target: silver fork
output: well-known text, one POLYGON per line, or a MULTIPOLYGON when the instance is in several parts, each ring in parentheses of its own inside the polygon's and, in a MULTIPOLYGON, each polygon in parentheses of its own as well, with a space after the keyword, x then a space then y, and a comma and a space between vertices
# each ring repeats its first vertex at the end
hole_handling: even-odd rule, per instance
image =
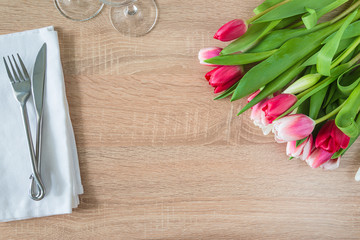
POLYGON ((29 192, 30 196, 33 200, 38 201, 44 197, 45 193, 44 185, 43 184, 37 168, 36 159, 30 128, 27 110, 26 103, 31 93, 31 85, 30 78, 23 62, 18 53, 17 55, 23 72, 22 73, 14 56, 12 55, 14 66, 9 56, 8 57, 9 66, 4 56, 3 58, 7 72, 17 100, 20 104, 22 112, 24 124, 27 136, 28 144, 31 160, 31 164, 33 176, 38 189, 38 193, 34 195, 33 190, 29 192), (10 72, 9 64, 11 67, 12 73, 10 72))

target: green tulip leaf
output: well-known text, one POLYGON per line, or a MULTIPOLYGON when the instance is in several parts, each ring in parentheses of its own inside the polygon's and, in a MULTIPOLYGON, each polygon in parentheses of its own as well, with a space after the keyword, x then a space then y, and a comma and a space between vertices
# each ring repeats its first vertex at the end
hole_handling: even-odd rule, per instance
POLYGON ((223 92, 213 99, 214 100, 218 100, 223 99, 231 95, 234 91, 239 83, 238 81, 237 83, 236 83, 225 91, 223 92))
POLYGON ((358 125, 356 124, 355 120, 360 110, 360 84, 357 85, 357 86, 352 92, 344 104, 344 105, 336 117, 335 122, 338 128, 345 134, 350 137, 355 137, 360 134, 360 130, 358 125))
POLYGON ((293 38, 294 38, 306 35, 319 30, 329 25, 326 23, 322 23, 311 29, 302 28, 300 29, 284 29, 276 30, 271 32, 262 39, 262 41, 255 45, 246 52, 262 52, 271 50, 276 49, 280 47, 287 41, 293 38))
POLYGON ((320 18, 324 15, 332 11, 342 5, 349 1, 350 0, 338 0, 334 1, 335 2, 329 4, 322 8, 317 12, 318 18, 320 18))
POLYGON ((280 19, 279 21, 273 21, 273 22, 257 24, 251 25, 246 33, 223 49, 221 53, 222 55, 226 55, 238 52, 243 52, 245 51, 254 45, 260 39, 264 36, 270 31, 278 24, 280 23, 280 19))
POLYGON ((300 67, 301 63, 301 61, 288 70, 281 75, 275 80, 266 85, 260 92, 260 93, 253 98, 238 114, 239 115, 243 113, 267 97, 276 92, 282 89, 288 84, 299 74, 304 70, 304 67, 300 67))
POLYGON ((310 98, 310 102, 309 117, 313 119, 317 119, 323 103, 325 99, 325 97, 329 87, 326 87, 320 90, 312 96, 310 98))
POLYGON ((255 23, 266 22, 283 19, 286 18, 297 15, 302 14, 306 12, 306 7, 309 8, 313 9, 318 10, 329 4, 336 2, 336 0, 324 0, 320 1, 316 0, 292 0, 272 10, 259 18, 252 23, 255 23))
POLYGON ((266 0, 252 11, 256 14, 257 14, 261 13, 270 8, 284 1, 285 0, 266 0))
POLYGON ((306 9, 308 13, 302 16, 302 20, 304 24, 307 29, 312 29, 317 24, 318 18, 316 11, 314 9, 306 8, 306 9))
MULTIPOLYGON (((351 23, 346 29, 342 36, 342 40, 351 38, 356 37, 360 35, 360 21, 356 21, 356 22, 351 23)), ((327 43, 328 42, 334 37, 336 33, 334 33, 325 39, 323 43, 327 43)))
POLYGON ((271 51, 264 52, 258 53, 245 53, 229 55, 222 55, 212 58, 205 60, 206 64, 207 63, 218 65, 243 65, 258 62, 263 60, 269 57, 277 51, 278 50, 273 50, 271 51))
POLYGON ((341 96, 346 97, 350 96, 350 95, 359 84, 360 82, 360 69, 356 69, 356 70, 350 73, 351 74, 344 75, 338 78, 337 83, 337 84, 339 95, 341 94, 341 96))
MULTIPOLYGON (((338 48, 336 52, 336 55, 343 51, 344 50, 349 47, 349 45, 354 41, 353 37, 352 39, 345 39, 341 41, 338 48)), ((318 52, 312 56, 305 62, 304 62, 303 66, 307 66, 316 65, 319 52, 318 52)))
MULTIPOLYGON (((350 141, 348 147, 345 149, 341 149, 332 156, 332 159, 336 159, 341 156, 343 156, 352 145, 353 145, 360 135, 360 131, 359 130, 359 134, 357 136, 353 137, 350 138, 350 141)), ((360 116, 360 115, 358 115, 356 119, 356 124, 360 130, 360 116)))
POLYGON ((325 76, 330 76, 331 62, 335 55, 338 48, 343 34, 346 29, 353 20, 357 14, 359 10, 356 10, 348 16, 343 24, 337 32, 332 39, 327 42, 320 51, 317 58, 317 69, 319 73, 325 76))
POLYGON ((290 113, 297 108, 305 101, 316 93, 325 88, 335 81, 336 81, 338 77, 350 71, 360 65, 356 65, 352 67, 350 67, 354 64, 352 62, 348 62, 350 63, 343 64, 337 67, 332 70, 332 76, 326 78, 311 88, 298 95, 298 100, 293 106, 280 116, 276 119, 278 119, 290 113))
POLYGON ((288 69, 315 50, 319 47, 323 39, 338 29, 342 25, 343 21, 340 21, 328 27, 305 36, 291 39, 284 44, 278 51, 268 58, 251 69, 245 74, 233 94, 231 101, 234 101, 246 96, 269 83, 275 79, 288 69))

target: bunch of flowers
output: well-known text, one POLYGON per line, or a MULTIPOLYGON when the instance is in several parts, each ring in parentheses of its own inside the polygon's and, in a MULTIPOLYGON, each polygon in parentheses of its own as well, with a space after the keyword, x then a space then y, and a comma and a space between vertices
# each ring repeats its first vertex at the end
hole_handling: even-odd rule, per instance
MULTIPOLYGON (((266 0, 254 10, 255 16, 248 20, 236 19, 225 24, 215 33, 214 38, 224 42, 233 41, 224 48, 214 47, 201 49, 199 53, 200 64, 215 67, 204 76, 219 95, 215 99, 230 97, 232 102, 248 96, 247 103, 238 115, 251 109, 251 119, 256 126, 260 127, 265 135, 274 132, 276 142, 287 143, 286 153, 291 158, 300 158, 313 168, 335 169, 339 166, 341 158, 360 135, 360 70, 358 62, 360 58, 360 0, 266 0), (341 6, 344 10, 332 19, 319 23, 318 19, 341 6), (245 73, 243 66, 251 69, 245 73)), ((360 179, 359 173, 355 179, 360 179)))

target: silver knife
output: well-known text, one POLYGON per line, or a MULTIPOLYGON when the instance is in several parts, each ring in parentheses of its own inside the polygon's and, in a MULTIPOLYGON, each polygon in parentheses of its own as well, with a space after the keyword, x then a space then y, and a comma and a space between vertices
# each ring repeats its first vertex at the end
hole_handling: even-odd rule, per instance
MULTIPOLYGON (((32 91, 33 97, 36 113, 37 125, 36 132, 36 160, 37 164, 36 169, 40 176, 41 162, 41 151, 42 121, 44 90, 46 74, 46 63, 47 47, 46 43, 44 43, 38 53, 35 63, 33 74, 33 86, 32 91)), ((39 196, 39 194, 44 195, 37 187, 35 183, 34 179, 31 175, 32 181, 30 194, 33 199, 35 198, 39 200, 44 196, 39 196)))

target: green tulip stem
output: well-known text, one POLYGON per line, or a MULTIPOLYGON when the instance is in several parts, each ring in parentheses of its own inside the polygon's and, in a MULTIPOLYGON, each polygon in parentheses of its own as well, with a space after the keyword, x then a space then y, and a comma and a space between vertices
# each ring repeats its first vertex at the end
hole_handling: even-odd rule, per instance
POLYGON ((334 110, 326 115, 316 120, 315 119, 315 123, 316 125, 329 119, 336 115, 342 108, 344 106, 345 102, 342 104, 334 110))
POLYGON ((290 0, 286 0, 284 1, 279 3, 269 8, 262 12, 247 20, 246 21, 247 24, 250 24, 259 18, 276 8, 289 2, 290 2, 290 0))
POLYGON ((328 22, 330 22, 330 24, 332 24, 338 21, 349 14, 350 13, 356 9, 360 6, 360 1, 357 0, 357 2, 354 2, 350 7, 340 14, 335 18, 328 22))
MULTIPOLYGON (((326 14, 332 11, 342 5, 346 2, 346 0, 344 1, 335 2, 322 9, 318 12, 317 11, 318 19, 319 19, 326 14)), ((330 24, 329 25, 336 22, 341 19, 356 8, 356 5, 355 7, 351 6, 350 8, 346 10, 346 14, 343 13, 338 16, 332 20, 326 23, 330 24)), ((293 29, 301 26, 304 25, 303 21, 300 21, 295 23, 289 27, 287 28, 293 29)), ((359 0, 355 0, 357 1, 359 0)))
POLYGON ((360 43, 360 36, 357 38, 356 38, 354 42, 350 45, 346 51, 345 51, 332 63, 331 68, 332 69, 338 65, 350 54, 351 54, 351 53, 360 43))

